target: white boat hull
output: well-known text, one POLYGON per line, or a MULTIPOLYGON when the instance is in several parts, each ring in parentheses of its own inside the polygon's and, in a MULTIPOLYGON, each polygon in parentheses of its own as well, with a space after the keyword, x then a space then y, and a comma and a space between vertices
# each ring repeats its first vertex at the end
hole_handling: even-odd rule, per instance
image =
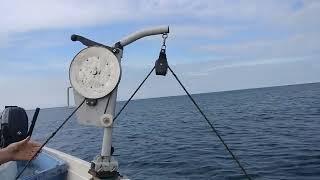
POLYGON ((68 167, 67 179, 65 180, 88 180, 92 178, 92 177, 88 172, 90 168, 90 163, 81 159, 62 152, 51 148, 45 147, 44 150, 48 153, 65 161, 68 167))

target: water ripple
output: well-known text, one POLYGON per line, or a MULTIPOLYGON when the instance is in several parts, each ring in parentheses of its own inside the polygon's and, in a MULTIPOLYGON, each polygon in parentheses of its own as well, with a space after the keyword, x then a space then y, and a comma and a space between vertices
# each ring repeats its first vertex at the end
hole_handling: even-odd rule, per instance
MULTIPOLYGON (((320 179, 320 83, 312 84, 236 91, 193 95, 196 100, 203 109, 232 150, 238 157, 253 179, 302 179, 307 180, 320 179)), ((211 132, 208 126, 186 96, 173 97, 139 100, 133 101, 119 118, 114 129, 113 145, 116 149, 115 153, 119 161, 121 173, 127 175, 133 179, 171 180, 196 179, 245 179, 239 168, 232 159, 216 136, 211 132)), ((86 127, 78 125, 73 118, 52 141, 49 146, 61 150, 89 161, 100 152, 103 130, 92 127, 86 127)), ((34 137, 42 142, 73 109, 64 108, 53 108, 40 111, 39 119, 34 131, 34 137)), ((124 102, 120 102, 118 107, 122 106, 124 102)))

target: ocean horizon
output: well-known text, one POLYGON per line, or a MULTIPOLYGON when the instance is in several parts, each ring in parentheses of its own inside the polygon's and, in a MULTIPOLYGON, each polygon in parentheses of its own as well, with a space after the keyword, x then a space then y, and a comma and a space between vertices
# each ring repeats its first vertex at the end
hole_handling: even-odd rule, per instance
MULTIPOLYGON (((320 179, 320 135, 319 131, 320 125, 320 83, 305 84, 220 92, 197 94, 192 95, 218 131, 253 179, 320 179)), ((194 106, 187 96, 166 97, 134 100, 127 107, 119 117, 114 126, 113 139, 113 145, 115 149, 115 158, 119 161, 120 173, 134 179, 245 179, 244 175, 194 106)), ((98 128, 79 125, 74 116, 50 142, 48 146, 75 156, 90 162, 100 152, 103 132, 103 128, 98 128)), ((34 130, 34 139, 40 142, 44 141, 71 112, 75 108, 57 107, 59 108, 41 109, 39 118, 34 130)), ((117 112, 122 106, 125 101, 117 102, 117 112)), ((28 111, 30 117, 34 111, 28 111)))

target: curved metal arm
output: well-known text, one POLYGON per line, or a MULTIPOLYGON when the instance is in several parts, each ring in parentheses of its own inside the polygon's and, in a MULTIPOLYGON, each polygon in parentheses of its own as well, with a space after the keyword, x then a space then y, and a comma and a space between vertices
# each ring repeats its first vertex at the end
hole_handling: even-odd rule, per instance
POLYGON ((118 42, 123 47, 139 39, 147 36, 160 34, 169 33, 169 26, 162 26, 160 27, 152 28, 139 31, 136 32, 124 38, 118 42))

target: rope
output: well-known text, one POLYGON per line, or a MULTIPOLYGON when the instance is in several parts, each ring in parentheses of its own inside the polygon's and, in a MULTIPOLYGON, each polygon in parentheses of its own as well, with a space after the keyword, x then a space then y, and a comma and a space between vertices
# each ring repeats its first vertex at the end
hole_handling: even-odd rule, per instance
POLYGON ((110 94, 110 97, 109 95, 105 108, 104 113, 105 115, 108 108, 109 103, 112 95, 113 95, 113 90, 110 94))
POLYGON ((26 164, 24 167, 16 177, 17 180, 21 175, 22 175, 25 170, 30 164, 33 159, 38 155, 43 148, 56 134, 64 125, 74 114, 83 104, 85 102, 85 98, 77 107, 64 121, 56 130, 52 133, 40 147, 39 149, 34 155, 26 164))
POLYGON ((118 112, 114 118, 114 121, 118 118, 121 113, 131 100, 137 92, 148 78, 154 70, 155 68, 155 66, 154 66, 145 78, 140 84, 138 87, 131 96, 122 107, 119 112, 118 112))
POLYGON ((210 121, 208 119, 199 106, 195 101, 190 94, 186 89, 185 87, 181 82, 177 76, 170 67, 169 65, 168 67, 169 69, 175 78, 181 86, 188 96, 193 103, 204 118, 207 122, 211 128, 213 132, 214 132, 225 147, 228 152, 229 152, 232 157, 236 162, 247 178, 247 179, 251 180, 250 176, 247 173, 243 166, 241 165, 239 160, 238 159, 232 152, 228 146, 222 138, 221 136, 210 121))

